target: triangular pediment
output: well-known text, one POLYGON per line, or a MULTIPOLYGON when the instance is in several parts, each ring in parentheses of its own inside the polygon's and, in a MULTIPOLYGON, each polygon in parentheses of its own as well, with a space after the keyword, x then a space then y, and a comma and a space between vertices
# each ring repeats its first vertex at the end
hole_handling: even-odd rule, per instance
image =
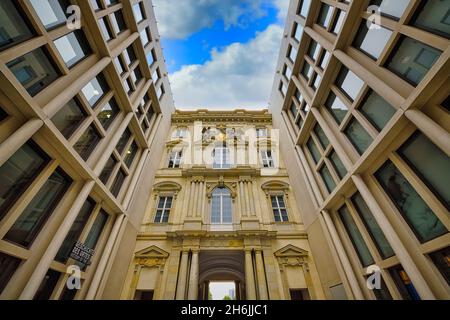
POLYGON ((301 257, 308 256, 308 251, 305 250, 292 245, 288 245, 280 249, 275 252, 275 256, 280 257, 301 257))
POLYGON ((135 256, 137 258, 167 258, 169 255, 169 253, 158 247, 153 245, 147 248, 141 250, 136 253, 135 256))

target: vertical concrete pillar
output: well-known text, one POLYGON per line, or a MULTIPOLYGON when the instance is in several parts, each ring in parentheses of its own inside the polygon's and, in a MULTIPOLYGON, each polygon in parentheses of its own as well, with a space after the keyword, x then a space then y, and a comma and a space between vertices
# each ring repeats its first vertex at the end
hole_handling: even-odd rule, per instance
POLYGON ((265 270, 264 264, 261 251, 256 249, 255 254, 256 266, 256 270, 258 281, 258 285, 259 299, 262 300, 268 300, 268 296, 266 279, 265 270))
POLYGON ((199 255, 198 251, 193 251, 192 254, 191 264, 190 275, 189 284, 188 295, 188 299, 191 300, 197 300, 198 298, 198 293, 199 263, 199 255))
POLYGON ((356 300, 364 300, 364 296, 359 285, 355 274, 348 257, 342 244, 335 227, 328 212, 326 210, 322 210, 322 215, 325 221, 328 231, 333 242, 336 248, 336 250, 346 275, 353 294, 356 300))
POLYGON ((21 300, 31 300, 34 296, 47 272, 51 264, 78 215, 82 207, 90 193, 95 183, 93 180, 86 182, 60 226, 38 264, 35 268, 31 276, 20 297, 21 300))
POLYGON ((186 287, 187 275, 188 262, 189 252, 187 251, 183 251, 180 265, 179 269, 178 280, 176 296, 176 300, 184 300, 185 298, 186 287))
POLYGON ((352 179, 361 195, 369 208, 395 253, 396 253, 398 259, 409 276, 422 299, 436 299, 434 295, 411 257, 387 218, 363 180, 360 175, 353 175, 352 179))
POLYGON ((35 118, 37 119, 32 119, 27 122, 21 127, 6 139, 0 146, 0 167, 19 149, 42 127, 44 122, 42 120, 35 118))
POLYGON ((246 295, 247 295, 246 299, 249 300, 256 300, 256 294, 255 279, 253 265, 252 256, 252 252, 250 249, 246 249, 245 252, 245 267, 246 295))

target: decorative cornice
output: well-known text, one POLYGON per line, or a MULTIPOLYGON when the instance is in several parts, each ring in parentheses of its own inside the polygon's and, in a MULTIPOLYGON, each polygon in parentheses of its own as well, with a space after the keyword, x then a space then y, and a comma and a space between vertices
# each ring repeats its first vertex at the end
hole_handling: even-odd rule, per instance
POLYGON ((221 176, 225 177, 246 176, 261 176, 261 168, 255 168, 248 166, 238 166, 233 168, 227 169, 220 169, 208 168, 205 166, 193 166, 190 168, 186 168, 182 169, 182 176, 185 177, 201 176, 208 177, 215 176, 213 177, 221 176))
POLYGON ((267 109, 255 111, 251 110, 238 109, 231 111, 213 111, 205 109, 201 109, 193 111, 186 111, 176 110, 174 114, 172 114, 172 124, 178 124, 182 123, 184 124, 188 123, 192 123, 196 121, 220 123, 238 122, 259 123, 264 123, 268 124, 272 123, 272 116, 267 109))

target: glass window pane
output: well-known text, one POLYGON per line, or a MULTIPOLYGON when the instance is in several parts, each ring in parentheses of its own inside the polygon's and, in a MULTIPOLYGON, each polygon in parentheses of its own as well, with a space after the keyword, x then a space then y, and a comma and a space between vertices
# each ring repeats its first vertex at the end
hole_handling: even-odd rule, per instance
POLYGON ((31 4, 39 17, 42 23, 46 29, 50 29, 55 27, 66 23, 67 17, 67 8, 71 4, 64 0, 30 0, 31 4))
POLYGON ((146 47, 149 43, 150 42, 149 35, 147 28, 145 29, 140 32, 140 36, 143 46, 146 47))
POLYGON ((34 300, 50 300, 50 299, 55 288, 57 284, 61 274, 59 272, 49 269, 43 279, 33 299, 34 300))
POLYGON ((106 42, 110 41, 113 38, 112 33, 107 23, 106 18, 101 18, 103 19, 98 20, 99 25, 106 42))
POLYGON ((62 198, 72 182, 63 172, 58 169, 53 173, 41 188, 5 236, 5 239, 25 247, 29 247, 37 236, 59 202, 62 198))
POLYGON ((328 138, 323 130, 319 124, 316 124, 314 128, 315 129, 313 129, 321 144, 321 145, 324 150, 327 148, 330 143, 328 138))
POLYGON ((302 0, 300 6, 299 14, 304 17, 307 17, 309 10, 311 2, 311 0, 302 0))
POLYGON ((114 121, 120 110, 115 99, 113 97, 102 109, 98 116, 98 118, 105 130, 107 130, 109 127, 114 121))
POLYGON ((371 137, 360 123, 356 119, 352 119, 347 127, 344 131, 346 135, 352 143, 361 156, 365 151, 370 146, 373 141, 372 137, 371 137))
POLYGON ((347 173, 347 170, 340 159, 336 152, 334 150, 330 153, 329 158, 329 159, 333 166, 340 179, 343 179, 347 173))
POLYGON ((108 90, 109 92, 109 87, 103 75, 99 74, 96 78, 92 79, 82 90, 82 92, 89 103, 91 107, 94 107, 99 100, 105 95, 108 90))
POLYGON ((346 14, 346 12, 341 10, 338 10, 338 12, 332 31, 334 34, 338 34, 340 31, 345 20, 346 14))
POLYGON ((363 20, 358 33, 353 44, 353 46, 359 49, 377 61, 384 49, 392 34, 392 31, 378 25, 374 25, 370 24, 373 28, 369 29, 367 20, 363 20))
MULTIPOLYGON (((130 147, 125 156, 124 160, 125 164, 129 167, 131 166, 137 154, 138 148, 137 144, 133 141, 133 142, 130 147)), ((178 164, 179 166, 179 163, 178 164)))
POLYGON ((392 17, 398 19, 402 17, 404 13, 410 2, 410 0, 372 0, 370 5, 377 5, 379 8, 379 12, 384 16, 392 17))
POLYGON ((362 104, 359 109, 364 116, 370 121, 375 128, 381 131, 394 115, 397 110, 379 95, 373 91, 370 91, 362 104))
POLYGON ((427 1, 422 1, 421 4, 417 10, 416 15, 412 21, 412 25, 418 27, 445 37, 450 38, 450 1, 434 0, 429 0, 427 1))
POLYGON ((113 26, 114 30, 116 34, 120 34, 123 31, 127 29, 123 15, 121 10, 119 10, 110 15, 110 19, 113 26))
POLYGON ((308 50, 308 56, 315 61, 316 61, 319 55, 321 47, 320 46, 316 41, 312 40, 311 41, 310 46, 308 50))
POLYGON ((342 222, 351 241, 358 256, 363 267, 366 267, 370 265, 374 264, 374 260, 356 224, 347 207, 343 206, 338 212, 342 222))
POLYGON ((118 162, 114 157, 110 157, 112 158, 109 158, 99 178, 105 184, 106 184, 110 177, 115 167, 118 162))
POLYGON ((83 205, 80 211, 71 228, 65 238, 57 254, 56 255, 55 260, 62 263, 66 263, 75 244, 78 240, 90 216, 95 207, 96 203, 91 199, 87 199, 83 205))
POLYGON ((450 189, 449 185, 450 179, 450 158, 424 135, 421 133, 417 133, 410 138, 398 151, 403 157, 440 199, 444 205, 450 210, 450 189))
POLYGON ((87 115, 86 113, 75 99, 72 99, 63 107, 56 114, 52 119, 52 121, 56 127, 63 135, 67 139, 69 139, 75 131, 81 124, 83 122, 87 115))
POLYGON ((8 63, 7 66, 16 77, 18 81, 22 84, 31 96, 35 96, 36 95, 52 83, 59 77, 60 73, 55 66, 49 55, 44 47, 41 47, 18 58, 8 63))
POLYGON ((317 23, 327 29, 330 24, 333 13, 333 8, 328 5, 324 3, 322 3, 322 4, 317 22, 317 23))
POLYGON ((413 39, 407 37, 403 37, 389 59, 387 63, 386 67, 410 83, 415 86, 418 85, 440 56, 442 52, 428 45, 413 39))
POLYGON ((92 125, 88 127, 86 131, 81 137, 75 144, 74 147, 75 151, 77 151, 82 158, 82 159, 86 161, 92 153, 102 138, 95 127, 92 125))
POLYGON ((78 30, 68 34, 54 41, 55 46, 66 64, 67 68, 71 68, 91 53, 91 50, 87 40, 84 35, 82 31, 78 30))
POLYGON ((352 201, 359 215, 376 246, 379 252, 383 259, 389 258, 395 254, 384 234, 370 210, 367 206, 359 192, 352 197, 352 201))
POLYGON ((320 65, 320 67, 323 71, 326 68, 331 57, 331 55, 328 51, 324 51, 324 53, 321 60, 320 65))
POLYGON ((122 154, 132 135, 129 129, 126 129, 120 139, 116 147, 116 148, 120 155, 121 154, 122 154))
POLYGON ((23 13, 17 0, 2 0, 0 3, 0 50, 6 49, 16 44, 32 38, 34 34, 34 32, 31 26, 23 13))
POLYGON ((372 290, 377 300, 393 300, 393 299, 382 277, 381 278, 380 280, 381 284, 380 289, 375 288, 372 290))
POLYGON ((0 271, 1 269, 0 276, 0 294, 1 294, 19 266, 21 262, 21 260, 19 259, 0 252, 0 271))
POLYGON ((145 16, 143 12, 142 11, 142 3, 140 2, 133 6, 133 11, 136 22, 138 23, 145 19, 145 16))
POLYGON ((440 272, 444 278, 448 285, 450 285, 450 247, 446 247, 446 248, 430 254, 429 255, 436 267, 440 272))
POLYGON ((351 71, 347 67, 342 67, 340 72, 336 81, 336 86, 341 89, 342 93, 343 93, 353 102, 358 96, 360 92, 364 85, 364 82, 351 71))
POLYGON ((405 271, 401 265, 397 266, 389 269, 389 272, 401 295, 404 300, 421 300, 421 299, 408 275, 405 271))
POLYGON ((313 159, 317 165, 321 157, 321 154, 318 149, 316 145, 312 139, 313 138, 310 138, 307 143, 308 150, 309 150, 311 155, 312 155, 313 159))
POLYGON ((348 109, 346 105, 332 92, 331 92, 325 104, 338 124, 341 124, 346 115, 348 111, 348 109))
POLYGON ((95 249, 96 246, 98 242, 109 217, 109 215, 103 210, 101 210, 95 220, 90 231, 89 232, 87 237, 85 241, 85 245, 90 248, 95 249))
POLYGON ((116 177, 111 187, 111 193, 116 197, 117 197, 127 176, 123 170, 121 168, 118 172, 116 177))
POLYGON ((0 220, 2 220, 8 211, 15 202, 23 193, 34 180, 47 164, 49 161, 49 157, 32 142, 29 142, 25 144, 8 159, 0 168, 0 220))
POLYGON ((336 184, 327 166, 325 165, 320 169, 320 173, 329 193, 330 193, 336 188, 336 184))
POLYGON ((421 242, 426 242, 442 235, 448 232, 446 228, 429 207, 390 160, 384 166, 377 171, 375 175, 385 191, 389 196, 421 242))

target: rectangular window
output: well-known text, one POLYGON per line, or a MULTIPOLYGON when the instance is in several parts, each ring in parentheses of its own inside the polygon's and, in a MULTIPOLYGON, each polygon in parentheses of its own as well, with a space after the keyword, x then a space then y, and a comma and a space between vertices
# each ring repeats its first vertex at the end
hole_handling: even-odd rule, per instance
POLYGON ((145 47, 149 44, 151 40, 150 31, 148 27, 147 27, 140 32, 140 36, 142 43, 145 49, 145 47))
POLYGON ((133 6, 133 11, 136 22, 139 23, 145 19, 144 8, 143 9, 143 4, 141 1, 133 6))
POLYGON ((322 70, 325 70, 331 57, 331 55, 328 51, 324 51, 323 56, 322 54, 321 60, 319 66, 322 70))
POLYGON ((322 3, 317 22, 319 25, 327 29, 328 29, 329 25, 330 25, 333 14, 333 7, 329 6, 328 4, 322 3))
POLYGON ((416 14, 413 19, 411 24, 417 27, 447 38, 450 38, 450 4, 448 1, 432 0, 422 1, 419 6, 416 10, 416 14))
POLYGON ((342 67, 340 72, 336 80, 336 85, 341 91, 345 95, 353 102, 357 98, 363 87, 364 83, 362 80, 346 67, 342 67))
POLYGON ((107 162, 99 178, 106 185, 113 171, 118 163, 118 162, 114 157, 110 157, 107 162))
POLYGON ((103 19, 98 20, 99 25, 106 42, 108 42, 113 39, 113 35, 111 30, 106 19, 106 17, 102 18, 103 19))
POLYGON ((95 249, 96 247, 108 220, 109 216, 106 212, 102 209, 97 216, 87 236, 85 241, 85 245, 90 248, 95 249))
POLYGON ((99 74, 98 76, 91 80, 88 84, 83 87, 82 92, 92 108, 94 108, 99 100, 109 91, 109 87, 106 81, 106 80, 102 74, 99 74))
POLYGON ((37 15, 40 19, 42 23, 47 30, 52 29, 58 26, 65 24, 68 16, 67 11, 70 4, 67 0, 30 0, 31 4, 33 7, 37 15))
POLYGON ((283 196, 271 196, 271 201, 274 218, 276 222, 287 222, 289 221, 288 217, 287 210, 283 196))
POLYGON ((76 130, 83 122, 86 118, 87 114, 81 106, 76 98, 70 100, 67 104, 58 111, 52 119, 52 121, 56 127, 62 134, 68 140, 76 130))
POLYGON ((116 101, 113 97, 109 102, 107 102, 98 115, 98 118, 104 129, 107 130, 114 121, 117 115, 119 114, 120 110, 116 101))
POLYGON ((61 170, 57 169, 44 184, 8 232, 4 239, 27 248, 30 247, 33 242, 40 232, 58 204, 61 200, 73 181, 61 170))
POLYGON ((373 258, 364 240, 362 235, 348 209, 345 205, 338 212, 341 220, 351 241, 363 267, 366 267, 373 264, 374 262, 373 258))
POLYGON ((449 186, 450 176, 450 158, 423 134, 418 131, 398 150, 398 152, 420 177, 448 209, 450 210, 450 190, 449 186))
POLYGON ((399 210, 403 217, 417 236, 420 242, 424 243, 447 233, 447 229, 402 174, 394 165, 391 161, 387 161, 375 174, 376 177, 385 191, 399 210))
POLYGON ((131 131, 127 128, 122 135, 116 147, 116 151, 117 150, 119 154, 122 154, 124 152, 125 148, 129 141, 132 135, 131 131))
POLYGON ((86 131, 76 143, 75 142, 74 148, 81 157, 83 160, 87 161, 94 150, 102 138, 102 137, 96 128, 92 125, 90 125, 87 129, 86 131))
POLYGON ((31 140, 25 144, 8 159, 0 168, 0 220, 4 218, 8 211, 14 204, 17 200, 26 190, 49 162, 49 157, 36 145, 31 140))
POLYGON ((156 223, 166 223, 169 221, 169 217, 172 206, 173 197, 171 196, 167 196, 163 197, 159 197, 159 201, 158 204, 154 221, 156 223))
POLYGON ((82 60, 91 53, 91 49, 89 44, 83 32, 79 30, 75 31, 55 40, 54 43, 58 51, 65 63, 68 68, 72 67, 82 60))
POLYGON ((272 168, 274 167, 274 163, 272 155, 272 152, 269 150, 263 150, 265 151, 261 151, 261 156, 262 164, 264 168, 272 168))
POLYGON ((396 111, 396 109, 386 101, 382 97, 373 91, 371 89, 365 98, 362 104, 358 109, 371 123, 378 131, 381 131, 394 115, 396 111))
POLYGON ((128 150, 125 156, 124 161, 128 168, 130 168, 133 162, 136 157, 139 148, 135 141, 133 141, 128 150))
POLYGON ((376 28, 371 28, 369 29, 367 20, 363 20, 361 24, 357 35, 353 43, 354 47, 359 49, 373 59, 376 60, 378 59, 389 41, 392 34, 392 31, 378 25, 375 25, 376 28))
POLYGON ((404 36, 404 37, 400 39, 397 46, 393 51, 386 64, 386 68, 390 70, 414 86, 417 86, 422 80, 443 52, 419 41, 404 36))
POLYGON ((172 152, 169 157, 169 162, 168 167, 171 168, 179 168, 181 163, 182 155, 182 151, 174 151, 176 152, 172 152))
POLYGON ((31 96, 35 96, 36 95, 55 81, 59 77, 60 73, 47 51, 45 47, 40 47, 31 52, 8 63, 7 66, 16 77, 17 79, 24 87, 31 96))
POLYGON ((315 163, 317 164, 321 158, 321 154, 318 149, 312 138, 308 138, 310 139, 307 142, 307 147, 315 163))
POLYGON ((31 25, 27 19, 17 0, 2 0, 0 3, 0 51, 4 50, 10 47, 27 40, 33 37, 34 31, 31 25))
POLYGON ((308 14, 311 2, 311 0, 301 0, 299 3, 299 8, 298 6, 297 14, 301 15, 302 17, 306 18, 308 14))
POLYGON ((408 275, 400 264, 398 266, 390 268, 389 272, 395 284, 401 295, 404 300, 421 300, 421 299, 414 286, 408 275))
POLYGON ((373 141, 372 137, 371 137, 360 123, 353 117, 344 131, 345 134, 349 139, 359 154, 362 155, 372 143, 373 141))
POLYGON ((122 10, 119 10, 110 15, 110 19, 114 30, 116 34, 117 35, 127 29, 123 14, 122 15, 122 10))
POLYGON ((308 56, 314 61, 316 61, 318 59, 320 52, 321 47, 316 41, 312 40, 311 41, 308 51, 308 56))
POLYGON ((341 10, 337 10, 338 13, 336 15, 335 21, 334 21, 332 29, 332 33, 337 34, 341 31, 342 26, 344 23, 346 15, 346 12, 341 10))
POLYGON ((21 264, 21 260, 17 258, 8 255, 4 253, 0 252, 0 271, 1 269, 0 276, 0 294, 1 294, 16 271, 20 265, 21 264))
POLYGON ((343 179, 347 173, 347 170, 340 159, 336 152, 334 151, 335 150, 331 151, 328 157, 329 159, 340 179, 343 179))
POLYGON ((71 228, 65 238, 55 258, 56 261, 60 262, 65 264, 69 258, 71 252, 75 244, 79 239, 83 230, 85 227, 96 205, 96 204, 92 199, 88 198, 83 205, 80 211, 71 228))
POLYGON ((321 145, 324 150, 327 148, 330 143, 328 138, 323 130, 319 124, 316 124, 313 130, 319 140, 321 145))
POLYGON ((230 168, 231 166, 230 151, 229 149, 225 147, 220 147, 222 148, 215 148, 213 154, 214 161, 213 166, 213 168, 224 169, 230 168))
POLYGON ((396 1, 388 0, 372 0, 370 4, 375 5, 379 7, 379 11, 382 16, 384 16, 398 20, 402 17, 409 4, 411 0, 394 0, 396 1))
POLYGON ((127 177, 127 175, 122 168, 118 172, 116 177, 112 185, 110 190, 112 194, 116 197, 118 196, 125 180, 127 177))
POLYGON ((149 301, 153 300, 154 292, 153 290, 136 290, 134 298, 134 300, 145 301, 149 301))
POLYGON ((443 249, 429 254, 430 257, 433 262, 444 278, 448 285, 450 285, 450 247, 447 247, 443 249))
POLYGON ((329 96, 326 101, 325 106, 327 107, 331 114, 338 124, 341 124, 343 120, 347 114, 348 110, 348 107, 342 102, 340 98, 336 96, 333 92, 330 92, 329 96))
POLYGON ((327 166, 325 165, 323 165, 321 169, 319 171, 322 178, 329 193, 331 193, 336 187, 336 183, 333 178, 327 166))
POLYGON ((384 233, 378 224, 372 213, 368 207, 359 192, 352 197, 352 202, 356 209, 367 230, 375 244, 379 252, 383 259, 387 259, 395 254, 384 234, 384 233))
POLYGON ((59 272, 49 269, 43 279, 33 299, 34 300, 44 300, 48 301, 51 297, 54 290, 57 284, 61 274, 59 272))
POLYGON ((298 24, 299 23, 294 22, 292 33, 292 36, 296 41, 300 42, 303 32, 303 26, 298 24))
POLYGON ((301 301, 310 300, 310 296, 308 290, 309 289, 291 289, 289 290, 290 294, 290 300, 295 301, 301 301))

